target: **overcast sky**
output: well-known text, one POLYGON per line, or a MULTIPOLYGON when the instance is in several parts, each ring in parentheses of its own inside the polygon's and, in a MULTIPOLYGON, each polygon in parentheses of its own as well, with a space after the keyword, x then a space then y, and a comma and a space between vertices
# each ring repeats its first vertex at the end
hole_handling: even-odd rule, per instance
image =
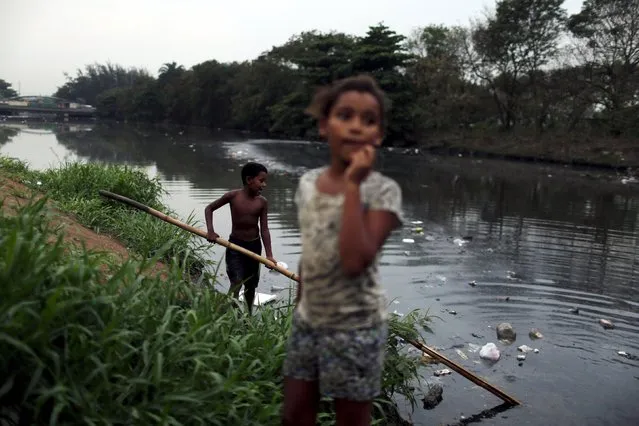
MULTIPOLYGON (((483 10, 494 5, 494 0, 184 0, 0 0, 0 78, 9 82, 24 95, 50 95, 64 82, 63 71, 71 73, 89 63, 110 61, 125 66, 144 67, 155 75, 162 63, 175 61, 187 68, 209 59, 215 59, 222 62, 251 59, 275 45, 282 44, 291 36, 305 30, 317 29, 321 31, 335 30, 362 36, 369 26, 382 22, 401 34, 407 35, 416 27, 431 24, 466 25, 471 18, 480 16, 483 10)), ((564 6, 571 14, 579 11, 583 0, 566 0, 564 6)))

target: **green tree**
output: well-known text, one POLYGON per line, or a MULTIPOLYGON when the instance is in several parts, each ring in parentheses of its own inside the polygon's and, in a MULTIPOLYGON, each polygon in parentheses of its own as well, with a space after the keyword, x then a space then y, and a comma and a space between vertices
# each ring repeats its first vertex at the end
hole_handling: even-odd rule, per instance
POLYGON ((477 24, 471 33, 472 49, 467 49, 467 53, 471 53, 468 63, 476 77, 490 88, 499 113, 499 122, 504 129, 511 129, 521 118, 521 98, 525 91, 534 91, 533 98, 536 98, 537 82, 543 68, 555 58, 558 52, 558 40, 564 26, 566 12, 561 6, 565 0, 497 0, 495 14, 477 24))
POLYGON ((381 88, 386 91, 388 97, 391 102, 391 110, 386 138, 387 143, 401 142, 409 144, 414 142, 412 127, 416 112, 413 101, 414 97, 413 89, 409 81, 405 76, 405 71, 412 57, 407 51, 405 44, 406 37, 398 34, 382 23, 370 27, 365 36, 358 41, 354 55, 353 66, 353 73, 366 73, 376 78, 381 88))
POLYGON ((95 63, 95 64, 86 65, 84 70, 78 69, 75 77, 65 74, 67 81, 63 86, 59 87, 54 96, 90 104, 95 104, 97 100, 98 95, 110 89, 123 87, 127 88, 141 83, 154 81, 153 77, 145 70, 132 67, 127 69, 119 65, 115 65, 110 63, 102 64, 95 63))
POLYGON ((596 102, 604 108, 604 116, 609 122, 612 131, 618 134, 633 121, 637 122, 636 107, 639 102, 639 0, 585 0, 580 12, 571 16, 568 22, 568 28, 578 42, 576 46, 579 61, 585 72, 586 81, 590 83, 595 94, 596 102))
POLYGON ((276 47, 266 53, 266 59, 294 71, 298 78, 294 79, 295 85, 291 87, 291 91, 283 96, 281 100, 270 107, 269 112, 272 122, 270 133, 291 137, 313 137, 317 135, 312 119, 303 113, 317 87, 327 84, 337 79, 352 75, 353 69, 353 57, 357 43, 356 38, 342 33, 322 33, 315 31, 302 33, 292 38, 282 46, 276 47))
POLYGON ((485 108, 479 104, 482 89, 466 80, 463 62, 463 41, 467 31, 460 27, 446 27, 438 24, 416 29, 406 41, 407 50, 413 54, 415 58, 409 67, 407 73, 413 84, 415 92, 415 101, 417 108, 417 117, 413 125, 418 133, 423 134, 469 128, 473 123, 482 119, 485 108))
POLYGON ((10 98, 18 96, 18 93, 12 88, 12 84, 5 81, 6 80, 0 79, 0 99, 3 99, 10 98))

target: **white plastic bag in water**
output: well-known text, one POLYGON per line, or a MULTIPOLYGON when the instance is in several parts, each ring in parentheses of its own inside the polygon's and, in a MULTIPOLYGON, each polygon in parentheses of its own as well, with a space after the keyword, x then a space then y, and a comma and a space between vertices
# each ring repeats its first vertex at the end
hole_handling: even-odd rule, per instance
POLYGON ((492 361, 497 361, 500 357, 500 353, 498 349, 494 343, 490 342, 483 346, 480 350, 479 354, 480 358, 492 361))

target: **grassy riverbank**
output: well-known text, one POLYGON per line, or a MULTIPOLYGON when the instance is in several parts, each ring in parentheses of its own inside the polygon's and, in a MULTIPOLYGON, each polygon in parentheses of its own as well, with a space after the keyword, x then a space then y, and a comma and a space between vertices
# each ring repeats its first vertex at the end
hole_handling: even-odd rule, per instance
MULTIPOLYGON (((1 159, 0 270, 0 416, 10 424, 255 424, 279 424, 281 401, 281 366, 285 353, 285 342, 290 329, 291 307, 263 307, 252 318, 231 307, 232 301, 209 286, 192 285, 187 265, 200 265, 201 257, 180 234, 148 225, 133 211, 112 206, 93 195, 93 186, 111 190, 160 208, 158 198, 162 188, 134 170, 96 165, 70 165, 40 173, 28 170, 22 163, 1 159), (140 256, 119 257, 115 247, 79 223, 127 237, 126 243, 140 256), (46 196, 16 183, 19 179, 38 189, 46 189, 46 196), (160 274, 145 273, 161 260, 163 267, 160 274)), ((399 394, 414 400, 420 359, 407 354, 397 336, 415 337, 429 319, 415 312, 402 318, 392 317, 384 373, 383 395, 377 402, 377 424, 401 424, 390 401, 399 394)), ((332 413, 321 414, 322 424, 332 424, 332 413)))
MULTIPOLYGON (((99 190, 102 189, 126 196, 169 214, 173 213, 160 202, 164 191, 158 181, 150 178, 142 171, 130 167, 91 163, 67 163, 58 168, 41 171, 30 170, 27 165, 14 159, 0 158, 0 172, 34 190, 45 193, 52 198, 60 209, 71 214, 81 224, 98 233, 105 233, 124 243, 131 251, 142 258, 150 258, 161 252, 160 260, 167 261, 175 259, 194 277, 202 277, 202 273, 207 263, 202 253, 205 245, 196 245, 190 235, 171 225, 119 203, 108 200, 99 195, 99 190)), ((187 218, 186 223, 194 224, 193 218, 187 218)))

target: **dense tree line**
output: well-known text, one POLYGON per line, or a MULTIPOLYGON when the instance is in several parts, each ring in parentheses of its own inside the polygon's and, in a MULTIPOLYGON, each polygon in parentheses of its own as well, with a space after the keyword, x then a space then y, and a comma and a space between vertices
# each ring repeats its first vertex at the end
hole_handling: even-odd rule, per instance
POLYGON ((565 133, 633 137, 639 135, 639 0, 585 0, 580 12, 569 17, 562 7, 563 0, 498 0, 493 11, 475 20, 468 27, 425 26, 404 37, 381 23, 372 27, 362 36, 333 32, 308 31, 294 36, 281 46, 275 46, 252 61, 227 63, 210 60, 187 69, 174 62, 166 63, 159 71, 157 79, 144 70, 113 65, 89 65, 67 81, 54 95, 96 105, 101 117, 118 120, 161 122, 255 131, 283 137, 313 138, 316 131, 303 111, 316 87, 338 78, 360 73, 373 74, 386 91, 392 105, 388 141, 410 143, 422 138, 461 134, 475 136, 519 134, 534 136, 565 133))
POLYGON ((18 96, 18 93, 12 88, 12 84, 5 81, 6 80, 0 79, 0 99, 6 99, 18 96))

